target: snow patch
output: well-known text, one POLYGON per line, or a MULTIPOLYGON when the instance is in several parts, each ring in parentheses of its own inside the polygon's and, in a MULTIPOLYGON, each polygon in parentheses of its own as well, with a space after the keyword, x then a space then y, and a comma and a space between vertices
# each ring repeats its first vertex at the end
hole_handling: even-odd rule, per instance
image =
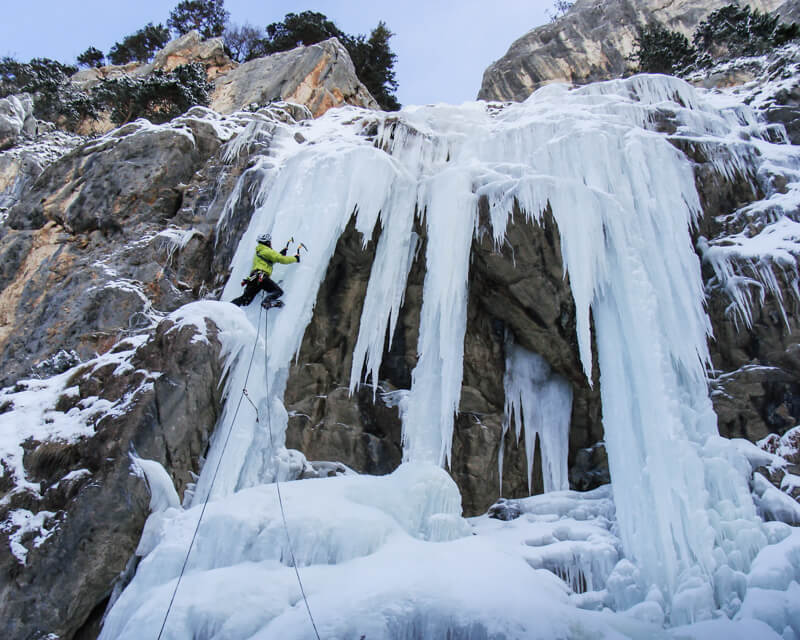
POLYGON ((22 565, 26 565, 29 548, 22 543, 23 539, 33 533, 37 534, 32 543, 34 548, 38 548, 53 534, 57 527, 57 523, 52 524, 49 529, 44 525, 56 516, 55 512, 41 511, 35 514, 26 509, 17 509, 9 512, 8 516, 0 525, 0 529, 9 533, 9 542, 12 553, 22 565))

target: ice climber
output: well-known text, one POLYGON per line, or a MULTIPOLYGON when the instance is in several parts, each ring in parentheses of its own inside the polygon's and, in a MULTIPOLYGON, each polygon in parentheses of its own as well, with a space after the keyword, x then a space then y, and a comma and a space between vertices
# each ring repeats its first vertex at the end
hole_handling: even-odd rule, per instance
POLYGON ((264 291, 267 295, 261 305, 266 308, 284 306, 279 298, 283 295, 283 291, 271 278, 274 263, 288 264, 300 261, 299 248, 297 253, 292 257, 286 256, 288 245, 278 253, 271 246, 271 234, 263 234, 257 237, 258 242, 249 277, 242 281, 245 290, 240 296, 231 301, 238 306, 246 306, 250 304, 255 296, 260 291, 264 291))

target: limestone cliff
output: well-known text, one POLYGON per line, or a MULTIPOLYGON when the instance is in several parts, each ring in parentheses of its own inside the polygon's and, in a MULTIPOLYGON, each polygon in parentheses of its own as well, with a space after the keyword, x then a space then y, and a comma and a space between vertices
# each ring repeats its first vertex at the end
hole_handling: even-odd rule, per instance
POLYGON ((302 47, 246 62, 215 79, 215 86, 210 107, 221 113, 229 113, 247 106, 252 103, 263 104, 276 100, 282 100, 307 106, 316 118, 329 109, 346 104, 376 109, 378 105, 365 87, 356 76, 354 67, 346 50, 335 37, 318 44, 302 47))
MULTIPOLYGON (((111 65, 79 71, 71 79, 78 88, 89 91, 104 79, 118 78, 125 75, 140 79, 156 71, 169 72, 181 65, 192 63, 202 64, 213 87, 210 107, 219 113, 229 114, 252 105, 261 106, 276 101, 286 101, 307 106, 316 118, 331 108, 347 104, 374 109, 378 109, 378 104, 358 78, 348 52, 336 38, 251 60, 242 64, 233 61, 226 55, 221 37, 203 40, 198 32, 192 31, 169 43, 147 64, 111 65)), ((98 120, 86 120, 77 128, 81 133, 94 134, 109 132, 114 126, 102 113, 98 120)), ((2 146, 2 124, 0 124, 0 149, 2 146)))
MULTIPOLYGON (((551 82, 563 82, 580 84, 622 76, 632 65, 628 58, 633 51, 638 26, 657 21, 690 37, 697 24, 710 12, 728 4, 728 0, 578 0, 568 12, 553 22, 531 30, 513 43, 506 54, 487 68, 484 73, 477 99, 522 101, 537 88, 551 82)), ((746 3, 763 11, 771 11, 785 4, 793 4, 784 0, 756 0, 746 3)))

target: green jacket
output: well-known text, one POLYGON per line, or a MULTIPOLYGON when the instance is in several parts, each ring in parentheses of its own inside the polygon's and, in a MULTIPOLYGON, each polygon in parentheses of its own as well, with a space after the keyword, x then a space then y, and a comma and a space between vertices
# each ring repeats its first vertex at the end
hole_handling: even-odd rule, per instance
POLYGON ((273 268, 273 263, 277 262, 283 264, 297 263, 297 259, 293 256, 284 256, 270 247, 259 243, 256 249, 256 254, 253 260, 251 271, 262 271, 271 276, 273 268))

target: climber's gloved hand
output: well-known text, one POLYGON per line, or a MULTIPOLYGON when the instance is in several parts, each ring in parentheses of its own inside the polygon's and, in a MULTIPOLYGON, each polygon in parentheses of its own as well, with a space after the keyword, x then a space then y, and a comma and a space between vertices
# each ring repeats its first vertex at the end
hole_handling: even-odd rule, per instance
POLYGON ((297 262, 299 263, 300 261, 300 256, 299 252, 294 255, 294 256, 297 262))
POLYGON ((287 248, 285 246, 284 248, 280 250, 280 254, 284 256, 286 256, 287 252, 287 248))

